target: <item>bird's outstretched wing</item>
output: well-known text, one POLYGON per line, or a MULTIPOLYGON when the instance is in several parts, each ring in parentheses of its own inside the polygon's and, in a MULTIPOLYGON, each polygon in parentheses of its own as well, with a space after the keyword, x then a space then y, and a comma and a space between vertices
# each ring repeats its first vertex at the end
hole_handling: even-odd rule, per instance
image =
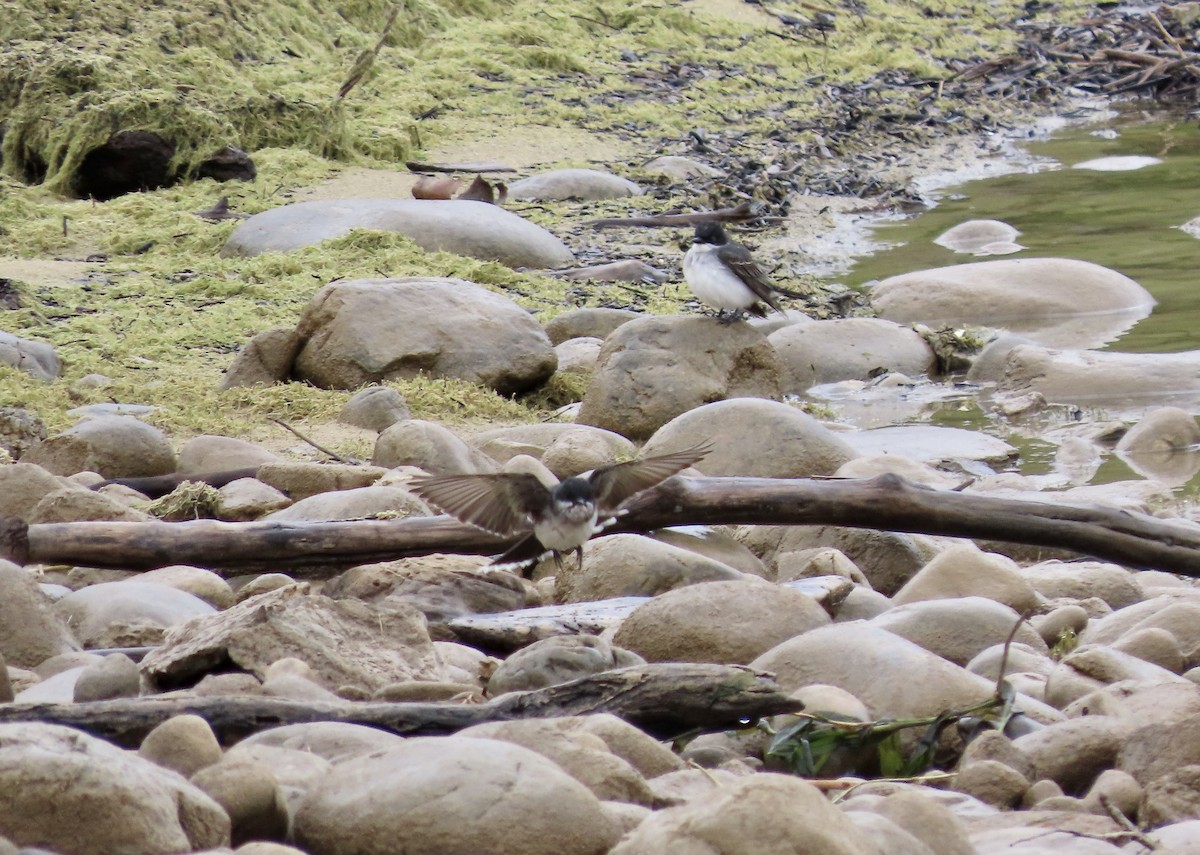
POLYGON ((613 511, 635 494, 652 487, 704 458, 712 450, 708 441, 679 452, 599 467, 590 477, 597 505, 603 511, 613 511))
POLYGON ((530 530, 533 526, 530 516, 541 511, 550 502, 550 492, 535 475, 524 473, 499 473, 493 474, 429 476, 413 479, 409 489, 430 504, 463 521, 498 535, 507 535, 530 530))

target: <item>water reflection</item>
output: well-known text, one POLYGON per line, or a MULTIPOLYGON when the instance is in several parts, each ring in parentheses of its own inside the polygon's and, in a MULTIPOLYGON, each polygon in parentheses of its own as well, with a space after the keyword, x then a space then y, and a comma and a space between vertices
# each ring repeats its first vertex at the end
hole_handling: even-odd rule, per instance
MULTIPOLYGON (((1126 354, 1181 354, 1163 361, 1176 365, 1200 359, 1200 292, 1196 280, 1200 256, 1200 125, 1183 117, 1131 111, 1098 126, 1068 130, 1053 139, 1027 144, 1039 166, 943 190, 937 206, 915 218, 877 225, 876 236, 886 248, 858 261, 841 280, 854 287, 899 274, 973 262, 994 243, 1012 258, 1064 258, 1092 262, 1119 272, 1143 286, 1157 302, 1152 311, 1143 306, 1118 313, 1072 315, 1036 328, 1021 320, 1002 324, 1049 347, 1094 348, 1126 354), (970 221, 995 221, 988 229, 971 228, 934 242, 947 231, 970 221), (1010 225, 1011 232, 988 231, 1010 225)), ((1195 412, 1200 405, 1194 381, 1180 385, 1192 394, 1172 401, 1159 384, 1153 396, 1126 384, 1109 401, 1073 401, 1072 388, 1054 390, 1050 400, 1071 400, 1070 406, 1015 407, 987 385, 919 382, 894 385, 850 382, 815 388, 806 395, 837 412, 840 419, 865 429, 914 422, 983 431, 1016 447, 1021 454, 1014 470, 1062 485, 1121 483, 1131 497, 1140 492, 1129 479, 1141 479, 1149 497, 1157 485, 1171 485, 1178 496, 1200 496, 1200 451, 1193 448, 1152 455, 1114 452, 1115 441, 1130 420, 1155 407, 1175 403, 1195 412)), ((1145 381, 1158 372, 1146 367, 1145 381)), ((906 454, 904 447, 893 447, 891 453, 906 454)))
POLYGON ((1200 126, 1181 117, 1160 118, 1147 124, 1144 112, 1127 113, 1099 128, 1071 130, 1054 139, 1028 144, 1029 151, 1043 160, 1036 170, 971 182, 944 193, 937 206, 918 217, 876 227, 877 238, 891 247, 858 261, 844 281, 853 286, 907 272, 964 263, 973 260, 934 243, 935 237, 968 220, 998 220, 1017 229, 1026 248, 1014 258, 1053 257, 1089 261, 1119 271, 1144 286, 1159 303, 1152 313, 1108 344, 1106 349, 1133 352, 1167 352, 1200 348, 1200 294, 1195 277, 1200 265, 1200 241, 1180 228, 1200 214, 1200 126), (1068 167, 1104 158, 1156 158, 1162 162, 1137 170, 1102 171, 1053 167, 1055 163, 1068 167))

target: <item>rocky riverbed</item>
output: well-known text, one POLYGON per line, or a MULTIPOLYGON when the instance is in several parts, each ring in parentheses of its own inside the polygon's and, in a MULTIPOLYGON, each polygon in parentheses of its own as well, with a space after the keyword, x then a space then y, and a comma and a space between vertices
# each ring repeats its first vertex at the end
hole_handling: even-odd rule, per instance
MULTIPOLYGON (((21 12, 0 22, 15 62, 0 71, 0 92, 19 91, 5 127, 0 226, 0 853, 1200 853, 1200 533, 1171 490, 1195 474, 1197 354, 1122 354, 1094 349, 1154 309, 1154 299, 1135 280, 1080 258, 1023 258, 1017 234, 1001 221, 965 222, 942 239, 985 260, 927 271, 898 270, 865 292, 818 283, 806 272, 854 251, 846 224, 913 207, 921 177, 957 164, 983 164, 1006 147, 1005 128, 1137 79, 1161 52, 1187 53, 1187 8, 1086 19, 1084 8, 877 3, 788 10, 727 0, 664 7, 543 3, 364 5, 355 16, 310 19, 263 5, 220 46, 191 11, 112 9, 111 21, 95 23, 48 5, 40 17, 21 12), (525 573, 487 566, 510 541, 437 516, 411 487, 429 474, 534 474, 547 482, 639 457, 709 445, 694 468, 629 502, 629 513, 585 545, 581 561, 542 561, 525 573), (702 312, 679 275, 690 226, 647 228, 627 221, 704 210, 733 209, 731 227, 783 286, 808 295, 763 320, 723 322, 702 312), (89 151, 155 151, 109 123, 119 113, 176 151, 160 164, 167 187, 101 197, 89 151), (1000 437, 925 422, 922 406, 933 399, 986 408, 995 423, 1052 448, 1053 470, 1033 477, 1016 472, 1021 450, 1000 437), (246 164, 214 148, 243 143, 258 177, 243 184, 218 171, 246 164), (1132 64, 1140 70, 1083 78, 1087 62, 1132 64), (143 49, 189 62, 138 66, 143 49), (1095 478, 1105 461, 1121 460, 1126 479, 1095 478)), ((1189 93, 1189 81, 1146 74, 1141 83, 1189 93)))

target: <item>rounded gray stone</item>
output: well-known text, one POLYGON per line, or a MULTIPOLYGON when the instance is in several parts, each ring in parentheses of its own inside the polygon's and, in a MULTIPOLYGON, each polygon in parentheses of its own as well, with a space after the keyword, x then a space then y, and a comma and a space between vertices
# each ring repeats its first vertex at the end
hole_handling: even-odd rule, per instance
POLYGON ((583 200, 599 200, 642 195, 644 191, 636 183, 604 171, 591 169, 570 168, 555 170, 521 179, 509 185, 509 197, 515 200, 561 201, 570 199, 583 200))
POLYGON ((221 251, 223 256, 254 256, 265 252, 293 250, 343 235, 356 228, 400 232, 429 252, 446 251, 482 260, 497 261, 512 267, 549 268, 571 265, 575 258, 569 249, 550 232, 500 207, 483 202, 460 200, 347 199, 301 202, 265 211, 246 220, 234 231, 221 251))

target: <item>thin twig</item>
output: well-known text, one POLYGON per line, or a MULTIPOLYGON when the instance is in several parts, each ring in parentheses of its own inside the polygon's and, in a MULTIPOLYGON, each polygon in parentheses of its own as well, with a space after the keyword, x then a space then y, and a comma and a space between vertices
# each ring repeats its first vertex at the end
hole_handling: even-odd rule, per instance
POLYGON ((1152 851, 1161 849, 1160 844, 1146 835, 1115 805, 1111 801, 1110 797, 1106 794, 1101 793, 1098 797, 1099 802, 1115 822, 1119 825, 1135 840, 1152 851))
POLYGON ((341 463, 353 465, 362 465, 362 461, 352 458, 348 458, 338 454, 331 450, 325 448, 308 437, 292 426, 278 419, 270 418, 269 420, 290 432, 307 444, 322 453, 341 463))

